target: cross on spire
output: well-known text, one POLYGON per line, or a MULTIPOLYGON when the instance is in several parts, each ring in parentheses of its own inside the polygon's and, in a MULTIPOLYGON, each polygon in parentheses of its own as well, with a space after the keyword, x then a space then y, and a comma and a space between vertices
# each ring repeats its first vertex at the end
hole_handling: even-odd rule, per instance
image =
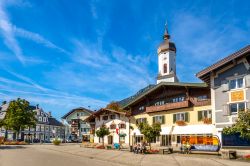
POLYGON ((170 39, 170 36, 168 32, 168 26, 167 21, 166 19, 165 28, 165 29, 163 37, 164 40, 170 39))

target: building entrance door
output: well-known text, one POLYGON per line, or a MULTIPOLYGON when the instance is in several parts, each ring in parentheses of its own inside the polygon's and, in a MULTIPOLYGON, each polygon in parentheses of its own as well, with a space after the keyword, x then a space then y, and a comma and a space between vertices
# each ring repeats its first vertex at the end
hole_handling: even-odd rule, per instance
POLYGON ((108 144, 113 144, 113 136, 108 136, 108 144))

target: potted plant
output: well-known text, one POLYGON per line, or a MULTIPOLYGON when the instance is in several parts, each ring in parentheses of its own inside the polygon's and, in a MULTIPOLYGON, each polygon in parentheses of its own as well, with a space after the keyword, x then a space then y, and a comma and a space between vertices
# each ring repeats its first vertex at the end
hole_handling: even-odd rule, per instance
POLYGON ((185 126, 186 124, 186 122, 182 120, 178 120, 177 122, 176 120, 176 124, 179 126, 185 126))
POLYGON ((203 121, 204 124, 211 124, 212 123, 212 119, 210 118, 204 118, 203 121))

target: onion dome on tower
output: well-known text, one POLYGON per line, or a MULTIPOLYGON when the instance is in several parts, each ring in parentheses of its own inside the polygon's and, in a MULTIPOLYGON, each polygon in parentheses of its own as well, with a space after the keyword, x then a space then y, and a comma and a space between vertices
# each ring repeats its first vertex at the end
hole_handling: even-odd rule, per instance
POLYGON ((175 43, 170 41, 170 34, 169 36, 167 25, 165 27, 165 31, 163 37, 164 41, 160 44, 157 51, 158 55, 163 52, 171 50, 172 51, 176 52, 176 48, 175 43))

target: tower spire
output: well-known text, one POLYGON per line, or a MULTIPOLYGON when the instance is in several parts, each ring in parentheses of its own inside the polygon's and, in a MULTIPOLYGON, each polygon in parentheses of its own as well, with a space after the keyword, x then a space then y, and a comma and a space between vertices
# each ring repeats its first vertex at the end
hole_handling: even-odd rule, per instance
POLYGON ((170 39, 170 36, 168 32, 168 26, 167 21, 166 19, 165 27, 164 36, 163 34, 163 39, 166 40, 170 39))

